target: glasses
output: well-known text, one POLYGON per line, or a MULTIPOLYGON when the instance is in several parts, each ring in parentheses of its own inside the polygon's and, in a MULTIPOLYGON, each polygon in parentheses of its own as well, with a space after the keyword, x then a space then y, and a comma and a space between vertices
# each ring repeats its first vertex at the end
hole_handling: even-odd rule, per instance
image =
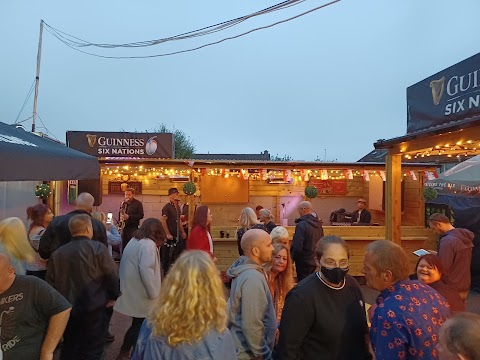
POLYGON ((331 268, 339 267, 342 268, 347 268, 349 265, 349 261, 346 259, 342 260, 337 263, 335 260, 331 259, 327 259, 323 260, 323 264, 324 263, 326 267, 331 268))

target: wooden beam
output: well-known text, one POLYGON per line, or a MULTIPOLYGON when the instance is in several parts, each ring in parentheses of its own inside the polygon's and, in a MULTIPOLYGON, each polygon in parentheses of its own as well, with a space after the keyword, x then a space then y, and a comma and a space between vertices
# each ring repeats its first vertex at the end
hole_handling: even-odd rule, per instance
POLYGON ((401 245, 401 181, 402 177, 401 162, 401 155, 396 155, 388 154, 386 160, 386 197, 385 221, 386 229, 385 233, 386 239, 398 244, 401 245))
POLYGON ((453 145, 460 141, 464 144, 469 140, 475 141, 478 149, 478 142, 480 139, 480 127, 473 127, 471 128, 463 129, 458 131, 432 136, 420 138, 396 144, 389 148, 389 154, 403 154, 417 151, 429 148, 434 148, 438 145, 442 146, 446 144, 453 145))

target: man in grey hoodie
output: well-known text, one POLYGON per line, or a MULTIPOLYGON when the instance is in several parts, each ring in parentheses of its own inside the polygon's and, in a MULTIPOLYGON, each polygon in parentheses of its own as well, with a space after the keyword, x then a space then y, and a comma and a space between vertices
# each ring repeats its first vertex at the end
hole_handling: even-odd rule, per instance
POLYGON ((443 214, 435 213, 428 218, 429 227, 433 229, 436 233, 442 236, 438 245, 438 255, 444 269, 444 276, 443 281, 448 285, 458 291, 462 300, 465 300, 469 290, 471 279, 470 268, 472 255, 474 234, 470 231, 466 229, 456 228, 452 226, 448 217, 443 214))
POLYGON ((232 334, 237 351, 239 360, 248 359, 271 359, 274 345, 277 325, 272 297, 262 265, 271 259, 273 251, 272 242, 268 233, 258 229, 251 229, 244 234, 241 240, 241 246, 244 253, 230 268, 226 273, 232 280, 230 295, 227 305, 229 316, 229 327, 232 334))

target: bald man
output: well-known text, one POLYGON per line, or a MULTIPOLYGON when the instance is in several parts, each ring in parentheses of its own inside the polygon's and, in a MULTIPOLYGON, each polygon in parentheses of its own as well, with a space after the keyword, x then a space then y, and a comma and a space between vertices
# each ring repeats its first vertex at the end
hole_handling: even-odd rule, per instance
MULTIPOLYGON (((76 210, 73 211, 64 215, 58 216, 53 219, 41 237, 39 245, 39 254, 44 259, 48 259, 53 252, 59 247, 69 242, 72 236, 68 227, 69 220, 74 216, 80 214, 86 214, 90 215, 93 210, 94 198, 91 194, 85 192, 80 194, 75 201, 76 210)), ((106 229, 102 222, 92 218, 93 234, 93 239, 102 243, 108 247, 106 229)))
POLYGON ((296 265, 297 278, 299 282, 316 270, 315 255, 315 248, 318 240, 324 236, 322 225, 322 223, 313 212, 311 203, 307 201, 303 201, 298 204, 297 210, 300 216, 299 218, 295 220, 296 226, 292 242, 291 252, 292 258, 296 265))
POLYGON ((241 246, 244 253, 230 268, 226 273, 232 280, 230 295, 228 302, 229 320, 229 327, 233 337, 237 351, 238 359, 271 359, 275 338, 277 326, 272 296, 268 285, 262 264, 270 260, 273 252, 272 242, 268 233, 259 229, 251 229, 244 234, 241 240, 241 246))
POLYGON ((16 275, 7 255, 0 254, 0 357, 6 360, 29 359, 38 359, 42 360, 53 359, 53 353, 65 329, 70 314, 71 306, 65 298, 43 280, 33 276, 16 275))

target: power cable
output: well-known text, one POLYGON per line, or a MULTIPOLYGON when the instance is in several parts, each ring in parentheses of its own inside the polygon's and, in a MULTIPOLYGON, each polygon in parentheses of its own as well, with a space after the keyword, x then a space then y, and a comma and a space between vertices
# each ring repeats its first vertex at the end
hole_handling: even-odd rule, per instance
POLYGON ((92 43, 57 29, 44 22, 45 26, 50 30, 54 32, 61 38, 75 47, 83 47, 92 46, 104 48, 131 47, 143 47, 157 45, 168 41, 179 40, 184 40, 190 38, 207 35, 236 25, 250 18, 291 7, 302 3, 307 0, 287 0, 277 4, 250 14, 199 29, 191 31, 170 37, 159 39, 122 44, 110 44, 92 43))
POLYGON ((25 99, 23 104, 16 118, 15 122, 16 124, 18 120, 29 99, 33 91, 35 83, 35 80, 34 80, 31 86, 26 98, 25 99))
POLYGON ((289 18, 276 22, 272 24, 256 28, 240 34, 222 39, 214 42, 209 43, 196 47, 184 50, 167 53, 153 55, 137 56, 108 56, 96 54, 81 50, 70 44, 64 40, 55 33, 47 29, 47 31, 67 46, 71 48, 76 51, 89 55, 96 57, 108 59, 141 59, 161 57, 175 55, 194 51, 211 46, 219 44, 223 42, 241 37, 257 31, 262 30, 293 20, 310 13, 326 7, 338 2, 342 0, 335 0, 330 2, 314 8, 289 18))
POLYGON ((36 113, 36 114, 43 126, 43 128, 47 131, 47 135, 52 135, 55 140, 59 141, 57 137, 52 133, 49 130, 45 125, 42 119, 38 113, 36 113))

